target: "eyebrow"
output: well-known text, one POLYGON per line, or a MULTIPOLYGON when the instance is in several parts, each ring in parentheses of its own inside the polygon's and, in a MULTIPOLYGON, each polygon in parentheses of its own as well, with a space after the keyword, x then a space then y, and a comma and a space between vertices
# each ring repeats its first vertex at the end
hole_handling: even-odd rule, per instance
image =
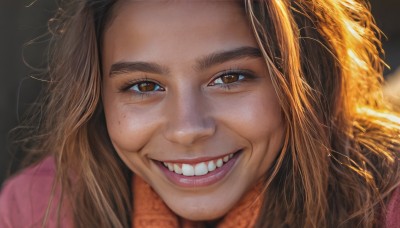
MULTIPOLYGON (((215 52, 200 58, 196 60, 196 64, 194 68, 198 71, 202 71, 218 64, 230 61, 235 60, 246 58, 258 58, 263 56, 259 48, 248 46, 244 46, 232 50, 215 52)), ((168 74, 169 72, 168 68, 156 63, 139 61, 134 62, 119 62, 112 64, 109 75, 112 77, 120 74, 134 72, 142 72, 158 74, 168 74)))
POLYGON ((235 60, 246 58, 257 58, 262 57, 262 54, 259 48, 252 47, 248 46, 243 46, 245 47, 240 47, 232 50, 212 53, 208 55, 197 60, 197 63, 195 69, 199 71, 201 71, 216 65, 219 64, 230 61, 235 60))
POLYGON ((158 64, 149 62, 143 62, 140 61, 136 62, 119 62, 112 64, 109 75, 110 75, 110 77, 120 74, 134 72, 144 72, 158 74, 167 74, 169 73, 168 69, 158 64))

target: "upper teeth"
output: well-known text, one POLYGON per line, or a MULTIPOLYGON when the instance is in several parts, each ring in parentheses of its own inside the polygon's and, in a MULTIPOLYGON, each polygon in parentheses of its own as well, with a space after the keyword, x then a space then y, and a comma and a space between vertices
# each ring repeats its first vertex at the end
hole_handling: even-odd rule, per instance
POLYGON ((181 174, 185 176, 199 176, 207 174, 209 172, 214 171, 217 167, 221 167, 225 163, 229 161, 233 156, 233 154, 229 154, 221 158, 204 162, 193 164, 175 163, 163 162, 164 166, 168 168, 169 170, 174 172, 178 174, 181 174))

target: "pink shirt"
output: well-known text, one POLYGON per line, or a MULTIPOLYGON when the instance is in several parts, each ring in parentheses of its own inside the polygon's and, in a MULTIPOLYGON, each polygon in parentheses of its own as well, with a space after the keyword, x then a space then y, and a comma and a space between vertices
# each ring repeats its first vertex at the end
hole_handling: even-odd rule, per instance
MULTIPOLYGON (((49 157, 37 165, 26 169, 17 175, 6 181, 0 194, 0 228, 23 228, 27 227, 31 228, 42 227, 42 222, 48 206, 52 189, 52 186, 55 174, 55 165, 53 159, 49 157)), ((47 227, 57 227, 57 211, 60 200, 59 201, 60 196, 59 191, 56 190, 55 196, 50 208, 49 213, 47 227)), ((72 227, 73 222, 66 213, 68 210, 62 210, 61 215, 60 227, 72 227)))
MULTIPOLYGON (((52 158, 48 158, 36 166, 24 170, 20 173, 7 181, 4 185, 0 195, 0 228, 7 228, 41 227, 42 221, 47 208, 51 193, 55 170, 55 166, 52 158)), ((385 227, 390 228, 400 228, 400 188, 397 188, 387 206, 387 213, 385 217, 385 227)), ((60 194, 56 189, 55 197, 50 209, 49 219, 46 227, 57 227, 57 210, 60 194)), ((61 210, 61 214, 60 227, 72 227, 72 220, 68 210, 61 210)), ((65 208, 68 208, 68 202, 64 201, 65 208)))

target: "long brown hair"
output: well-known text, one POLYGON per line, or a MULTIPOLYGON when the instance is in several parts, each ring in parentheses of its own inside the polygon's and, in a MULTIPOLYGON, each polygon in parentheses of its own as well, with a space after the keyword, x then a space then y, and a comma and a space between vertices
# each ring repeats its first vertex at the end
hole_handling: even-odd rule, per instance
POLYGON ((259 225, 263 227, 278 227, 284 225, 303 227, 371 227, 379 224, 380 214, 384 212, 384 199, 393 188, 399 184, 400 169, 399 164, 400 137, 399 117, 393 114, 381 95, 382 73, 382 62, 379 56, 381 48, 377 29, 367 8, 361 1, 348 0, 334 1, 294 1, 275 0, 271 1, 247 1, 247 11, 257 40, 264 53, 267 64, 271 70, 272 80, 280 100, 287 124, 286 150, 282 152, 274 168, 265 191, 267 201, 260 216, 259 225))
MULTIPOLYGON (((381 93, 383 63, 380 57, 382 53, 379 34, 366 4, 360 0, 244 0, 243 6, 264 57, 283 111, 286 124, 286 139, 282 151, 265 179, 265 200, 257 227, 373 227, 381 222, 387 200, 400 181, 399 153, 400 149, 400 116, 392 112, 381 93)), ((101 46, 103 30, 112 19, 112 7, 117 0, 77 0, 64 2, 50 26, 53 36, 46 90, 43 94, 40 108, 30 121, 40 122, 40 126, 27 134, 37 134, 22 142, 37 160, 53 154, 57 167, 56 184, 60 185, 64 196, 72 198, 74 222, 77 227, 130 227, 131 204, 129 182, 129 172, 114 151, 107 134, 101 100, 101 46)))

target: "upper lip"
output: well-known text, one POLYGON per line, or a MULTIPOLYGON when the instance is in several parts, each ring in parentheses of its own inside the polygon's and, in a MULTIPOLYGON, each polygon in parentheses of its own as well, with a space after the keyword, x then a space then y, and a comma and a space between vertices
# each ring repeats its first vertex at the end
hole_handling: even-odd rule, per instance
POLYGON ((234 151, 224 154, 216 156, 209 156, 194 158, 185 159, 187 158, 180 159, 168 160, 157 160, 161 162, 174 163, 191 164, 201 163, 199 162, 204 162, 212 160, 214 160, 225 157, 226 155, 233 154, 242 150, 234 150, 234 151))

